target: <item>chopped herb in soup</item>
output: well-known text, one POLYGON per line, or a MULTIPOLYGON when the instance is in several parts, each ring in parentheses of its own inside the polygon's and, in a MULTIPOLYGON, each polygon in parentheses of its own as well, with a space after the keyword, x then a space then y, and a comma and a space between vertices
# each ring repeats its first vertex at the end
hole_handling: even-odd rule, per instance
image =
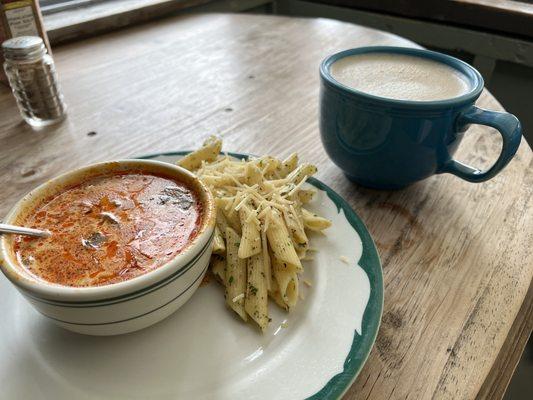
POLYGON ((94 286, 115 283, 136 277, 163 265, 184 249, 196 235, 201 223, 202 209, 196 193, 184 183, 166 177, 140 173, 100 175, 66 190, 42 202, 23 223, 30 227, 48 230, 53 234, 47 239, 17 236, 14 247, 19 263, 37 277, 53 283, 75 287, 94 286))

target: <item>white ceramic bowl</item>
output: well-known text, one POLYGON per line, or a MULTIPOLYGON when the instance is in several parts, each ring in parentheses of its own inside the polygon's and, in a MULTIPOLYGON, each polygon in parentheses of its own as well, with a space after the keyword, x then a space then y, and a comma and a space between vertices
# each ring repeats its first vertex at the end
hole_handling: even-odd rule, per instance
POLYGON ((33 277, 18 264, 12 250, 12 235, 0 235, 0 266, 2 271, 28 301, 42 314, 57 324, 72 331, 93 335, 114 335, 135 331, 149 326, 167 317, 185 303, 199 286, 208 267, 215 224, 216 212, 213 197, 205 185, 187 170, 170 164, 148 160, 120 160, 91 165, 69 172, 49 181, 33 190, 18 202, 7 215, 4 222, 15 225, 34 209, 34 205, 40 200, 61 191, 64 187, 83 180, 94 175, 115 171, 141 170, 150 173, 159 173, 182 180, 196 190, 203 206, 204 217, 197 235, 188 247, 165 265, 138 277, 118 283, 95 287, 70 287, 44 282, 33 277))

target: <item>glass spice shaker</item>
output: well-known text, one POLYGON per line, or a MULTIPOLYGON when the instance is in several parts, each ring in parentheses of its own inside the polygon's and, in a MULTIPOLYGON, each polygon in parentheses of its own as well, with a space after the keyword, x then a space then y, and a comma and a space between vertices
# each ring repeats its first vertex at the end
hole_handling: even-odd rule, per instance
POLYGON ((65 117, 66 107, 58 83, 57 75, 52 57, 48 54, 42 38, 35 36, 21 36, 4 41, 2 45, 3 53, 5 58, 4 67, 10 86, 18 104, 21 115, 28 124, 37 127, 49 125, 60 121, 65 117))

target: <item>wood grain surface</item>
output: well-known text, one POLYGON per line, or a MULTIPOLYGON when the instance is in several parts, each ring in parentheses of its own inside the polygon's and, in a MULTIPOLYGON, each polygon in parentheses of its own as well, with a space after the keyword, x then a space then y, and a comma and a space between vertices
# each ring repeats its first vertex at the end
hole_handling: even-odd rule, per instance
MULTIPOLYGON (((11 94, 6 88, 0 90, 0 183, 2 190, 0 217, 27 191, 57 174, 88 163, 149 153, 196 148, 208 134, 223 135, 226 150, 283 156, 295 151, 319 167, 318 177, 340 193, 360 215, 375 239, 383 264, 385 287, 385 305, 382 326, 370 358, 344 399, 463 399, 501 397, 531 331, 532 297, 528 291, 533 275, 533 156, 524 140, 514 160, 499 176, 483 184, 468 183, 450 175, 437 175, 403 190, 391 192, 364 189, 349 182, 326 155, 320 143, 317 118, 319 62, 329 54, 350 47, 381 44, 414 46, 408 41, 386 33, 329 20, 263 16, 212 14, 165 19, 53 49, 70 116, 63 124, 36 132, 22 122, 11 94)), ((492 163, 501 145, 498 135, 488 128, 472 126, 458 152, 461 159, 478 166, 492 163)), ((484 92, 477 105, 496 110, 503 109, 490 94, 484 92)))

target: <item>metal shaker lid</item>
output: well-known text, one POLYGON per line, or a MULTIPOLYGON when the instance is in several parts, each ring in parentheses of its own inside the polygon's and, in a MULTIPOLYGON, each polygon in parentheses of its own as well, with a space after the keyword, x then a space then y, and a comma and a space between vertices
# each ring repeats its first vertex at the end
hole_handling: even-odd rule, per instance
POLYGON ((37 59, 46 54, 46 49, 42 38, 37 36, 21 36, 6 40, 2 44, 2 49, 6 60, 21 61, 27 61, 37 59))

